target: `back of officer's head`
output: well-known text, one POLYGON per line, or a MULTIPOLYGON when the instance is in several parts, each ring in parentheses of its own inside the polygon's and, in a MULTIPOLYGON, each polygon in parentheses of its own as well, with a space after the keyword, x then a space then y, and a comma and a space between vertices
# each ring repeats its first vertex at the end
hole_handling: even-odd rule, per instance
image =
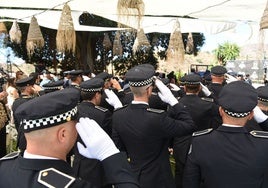
POLYGON ((235 118, 243 118, 248 116, 253 110, 255 106, 256 108, 257 102, 257 98, 258 96, 255 88, 252 86, 248 84, 243 81, 236 81, 228 84, 224 86, 219 95, 219 104, 222 108, 224 112, 225 113, 229 116, 235 118))

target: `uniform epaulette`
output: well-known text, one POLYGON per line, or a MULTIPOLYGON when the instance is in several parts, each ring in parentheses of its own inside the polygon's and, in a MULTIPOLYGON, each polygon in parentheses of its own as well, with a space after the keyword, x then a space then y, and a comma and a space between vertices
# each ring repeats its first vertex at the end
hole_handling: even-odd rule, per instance
POLYGON ((164 110, 157 109, 151 108, 147 108, 147 111, 156 113, 160 113, 158 114, 165 112, 164 110))
POLYGON ((109 110, 105 108, 100 106, 95 106, 95 108, 103 112, 107 112, 109 110))
POLYGON ((50 168, 43 170, 39 172, 38 178, 38 182, 45 186, 49 188, 60 187, 68 188, 75 180, 75 178, 69 175, 57 170, 54 168, 50 168))
POLYGON ((201 99, 208 102, 214 102, 214 99, 212 98, 202 97, 201 99))
POLYGON ((19 156, 19 152, 14 152, 10 153, 6 155, 0 159, 2 161, 3 160, 7 160, 17 158, 19 156))
POLYGON ((266 138, 268 138, 268 132, 264 131, 260 131, 254 130, 250 132, 251 135, 255 137, 266 138))
POLYGON ((198 136, 210 133, 210 131, 211 133, 213 129, 212 128, 208 128, 210 129, 207 129, 199 131, 193 133, 192 136, 198 136))

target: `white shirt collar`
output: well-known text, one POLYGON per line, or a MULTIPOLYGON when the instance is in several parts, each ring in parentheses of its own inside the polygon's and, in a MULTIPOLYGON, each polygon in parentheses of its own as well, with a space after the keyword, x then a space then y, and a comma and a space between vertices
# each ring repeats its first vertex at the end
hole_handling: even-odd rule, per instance
POLYGON ((244 127, 242 126, 236 125, 226 124, 222 124, 222 126, 231 127, 244 127))
POLYGON ((132 101, 132 104, 143 104, 150 105, 146 102, 142 101, 132 101))
POLYGON ((51 157, 39 155, 28 153, 25 149, 23 157, 29 159, 48 159, 59 160, 59 159, 51 157))

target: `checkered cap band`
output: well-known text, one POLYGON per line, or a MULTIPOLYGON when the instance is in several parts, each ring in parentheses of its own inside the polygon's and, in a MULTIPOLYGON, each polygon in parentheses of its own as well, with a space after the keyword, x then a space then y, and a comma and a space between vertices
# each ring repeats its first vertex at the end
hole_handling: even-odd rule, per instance
POLYGON ((80 88, 81 91, 88 92, 95 92, 103 90, 102 89, 102 87, 98 88, 94 88, 88 89, 84 88, 80 88))
POLYGON ((233 117, 240 118, 246 117, 246 116, 250 114, 250 112, 241 113, 231 112, 225 109, 224 108, 224 112, 233 117))
POLYGON ((268 102, 268 99, 263 99, 265 98, 258 97, 258 100, 265 102, 268 102))
POLYGON ((137 82, 129 81, 129 85, 133 87, 140 87, 148 85, 152 83, 153 82, 153 78, 155 77, 153 77, 149 78, 149 79, 137 82))
POLYGON ((59 86, 51 87, 45 87, 43 86, 44 89, 49 90, 59 90, 63 88, 63 86, 59 86))
POLYGON ((183 84, 190 85, 199 85, 200 83, 201 82, 196 82, 184 81, 183 84))
POLYGON ((53 125, 57 125, 63 123, 64 123, 71 120, 77 113, 77 105, 76 107, 62 114, 59 114, 57 115, 44 118, 32 120, 28 120, 24 119, 22 120, 21 125, 24 126, 24 131, 27 132, 31 131, 32 130, 40 129, 53 126, 53 125))

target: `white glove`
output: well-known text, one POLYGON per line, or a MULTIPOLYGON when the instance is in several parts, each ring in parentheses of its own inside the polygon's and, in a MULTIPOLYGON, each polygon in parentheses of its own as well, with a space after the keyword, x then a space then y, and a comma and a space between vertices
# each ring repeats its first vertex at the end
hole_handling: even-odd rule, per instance
POLYGON ((180 89, 176 84, 170 83, 169 82, 170 88, 171 86, 170 90, 175 91, 179 91, 180 89))
POLYGON ((77 146, 80 154, 88 158, 92 158, 97 159, 101 161, 119 152, 118 148, 116 147, 114 143, 104 130, 99 126, 97 122, 91 119, 87 118, 80 118, 79 122, 76 124, 76 128, 80 136, 84 143, 85 143, 86 147, 84 147, 81 143, 77 142, 77 146))
POLYGON ((112 106, 116 109, 119 108, 123 106, 117 95, 111 90, 107 89, 104 90, 104 91, 106 94, 107 98, 105 100, 112 106))
POLYGON ((162 101, 167 103, 172 106, 173 106, 178 103, 178 101, 174 96, 170 90, 165 84, 164 86, 164 83, 158 79, 155 80, 155 85, 156 85, 160 92, 158 92, 158 94, 160 98, 162 101))
POLYGON ((254 119, 255 119, 257 123, 261 123, 265 121, 268 117, 268 116, 263 113, 261 109, 257 106, 253 109, 254 113, 254 119))
POLYGON ((200 82, 200 84, 202 88, 202 92, 203 92, 206 97, 207 95, 207 97, 211 95, 211 91, 205 86, 200 82))
POLYGON ((231 75, 226 73, 225 76, 226 78, 227 76, 226 82, 229 83, 236 81, 237 81, 237 77, 236 79, 233 75, 232 77, 231 75))

